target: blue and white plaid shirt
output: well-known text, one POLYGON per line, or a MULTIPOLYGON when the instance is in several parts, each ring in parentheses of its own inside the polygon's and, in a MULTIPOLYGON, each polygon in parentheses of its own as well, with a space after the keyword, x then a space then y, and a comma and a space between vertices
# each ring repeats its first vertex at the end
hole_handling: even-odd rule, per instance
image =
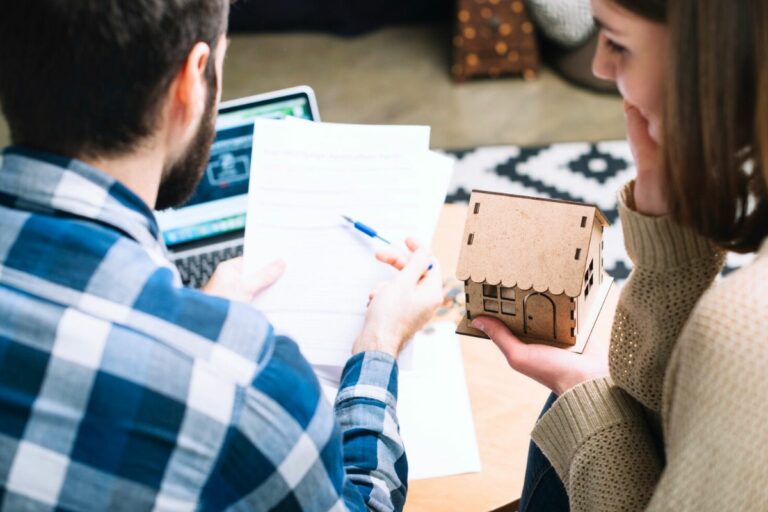
POLYGON ((393 358, 379 352, 352 356, 343 372, 341 387, 333 407, 325 400, 312 370, 293 341, 275 335, 267 321, 253 308, 182 287, 176 269, 168 262, 153 213, 136 195, 107 175, 78 161, 13 147, 5 151, 0 170, 0 508, 6 510, 184 510, 232 508, 254 510, 401 510, 406 494, 407 464, 396 417, 397 367, 393 358))

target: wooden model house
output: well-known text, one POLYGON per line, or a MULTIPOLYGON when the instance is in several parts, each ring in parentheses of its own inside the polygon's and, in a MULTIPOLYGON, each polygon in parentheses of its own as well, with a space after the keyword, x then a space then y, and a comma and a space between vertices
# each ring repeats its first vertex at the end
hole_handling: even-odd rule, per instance
POLYGON ((456 332, 467 335, 486 337, 482 332, 470 327, 471 320, 480 314, 500 318, 521 340, 564 347, 580 352, 586 343, 613 281, 604 271, 602 254, 604 229, 609 223, 597 207, 585 204, 480 191, 472 191, 456 276, 465 283, 466 312, 456 332))

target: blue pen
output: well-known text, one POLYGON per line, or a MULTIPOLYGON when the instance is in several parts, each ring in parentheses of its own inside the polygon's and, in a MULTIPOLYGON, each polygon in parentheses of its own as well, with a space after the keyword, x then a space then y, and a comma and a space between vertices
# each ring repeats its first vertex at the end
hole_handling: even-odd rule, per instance
MULTIPOLYGON (((354 220, 347 216, 343 215, 341 216, 348 222, 353 225, 354 228, 372 238, 377 238, 382 241, 389 245, 393 245, 389 241, 380 236, 377 231, 361 222, 354 220)), ((430 264, 427 270, 431 270, 433 268, 433 264, 430 264)))
POLYGON ((390 242, 379 235, 375 230, 364 224, 360 222, 355 221, 347 216, 342 216, 343 218, 354 226, 354 228, 372 238, 377 238, 391 246, 391 242, 390 242))

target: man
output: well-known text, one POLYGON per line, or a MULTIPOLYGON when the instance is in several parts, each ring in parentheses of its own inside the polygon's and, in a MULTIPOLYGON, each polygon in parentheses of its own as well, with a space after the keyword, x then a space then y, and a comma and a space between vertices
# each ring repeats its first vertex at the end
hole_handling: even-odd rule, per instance
POLYGON ((373 295, 366 321, 343 373, 341 387, 333 407, 324 400, 314 374, 292 341, 275 335, 264 317, 245 303, 281 274, 279 263, 245 278, 237 261, 218 270, 205 293, 182 288, 176 269, 168 262, 152 211, 180 204, 191 194, 207 161, 219 96, 226 42, 227 0, 43 0, 7 4, 0 19, 0 100, 15 145, 4 152, 0 174, 0 507, 4 510, 175 510, 241 508, 257 510, 401 510, 406 494, 407 466, 396 419, 397 375, 396 356, 404 340, 424 324, 440 300, 439 269, 426 273, 431 257, 413 244, 407 261, 389 254, 381 258, 401 271, 373 295))

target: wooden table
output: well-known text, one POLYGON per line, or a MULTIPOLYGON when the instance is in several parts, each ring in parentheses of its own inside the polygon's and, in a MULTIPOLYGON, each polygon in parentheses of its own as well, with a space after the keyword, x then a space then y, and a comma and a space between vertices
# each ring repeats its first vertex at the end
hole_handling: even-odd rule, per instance
MULTIPOLYGON (((530 434, 543 405, 550 392, 543 386, 512 370, 501 353, 491 341, 461 336, 460 341, 482 465, 481 473, 413 481, 409 485, 406 512, 478 511, 487 512, 510 504, 519 498, 522 488, 530 434)), ((447 205, 443 209, 433 245, 433 249, 443 268, 443 275, 450 278, 455 272, 466 212, 465 206, 447 205)), ((608 335, 613 314, 602 315, 594 331, 596 335, 608 335)), ((606 302, 606 310, 613 311, 619 293, 613 293, 606 302)))

